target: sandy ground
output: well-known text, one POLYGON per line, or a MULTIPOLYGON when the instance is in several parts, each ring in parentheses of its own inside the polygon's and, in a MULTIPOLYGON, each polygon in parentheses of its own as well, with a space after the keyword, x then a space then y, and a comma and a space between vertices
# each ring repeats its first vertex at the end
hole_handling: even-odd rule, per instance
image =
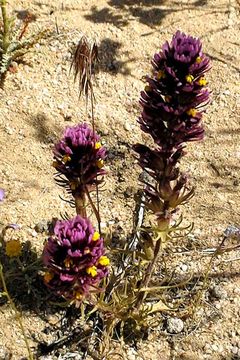
MULTIPOLYGON (((133 156, 130 145, 147 139, 141 134, 137 121, 139 110, 138 100, 140 92, 144 86, 142 79, 144 75, 150 72, 150 62, 153 55, 165 40, 170 39, 177 29, 201 38, 205 51, 212 60, 212 69, 208 76, 209 85, 212 91, 211 102, 204 117, 206 136, 204 142, 190 146, 182 167, 191 174, 192 182, 196 187, 196 197, 183 209, 187 220, 195 222, 191 246, 195 248, 210 248, 216 245, 226 226, 239 224, 239 179, 240 141, 239 53, 239 2, 232 0, 165 1, 157 0, 129 0, 37 1, 16 1, 10 6, 19 17, 23 10, 29 9, 37 18, 31 28, 50 28, 52 37, 36 46, 34 53, 27 55, 25 64, 20 64, 17 73, 8 75, 5 88, 0 95, 0 186, 7 191, 6 201, 1 204, 1 223, 16 223, 21 225, 21 230, 14 235, 24 241, 30 241, 33 247, 40 254, 46 234, 38 234, 33 228, 42 220, 48 221, 66 211, 73 216, 73 211, 58 197, 65 194, 53 181, 52 154, 51 150, 54 142, 60 135, 65 126, 90 120, 83 101, 78 100, 77 87, 69 73, 71 50, 83 33, 97 40, 100 49, 101 65, 95 81, 96 111, 96 126, 109 152, 105 190, 101 195, 102 222, 112 222, 118 231, 119 239, 124 239, 131 226, 132 219, 129 215, 134 207, 134 195, 139 187, 138 178, 140 171, 133 156)), ((207 296, 199 323, 187 324, 182 334, 169 336, 164 328, 160 328, 135 349, 128 347, 123 359, 166 360, 178 359, 192 360, 197 359, 221 360, 240 359, 240 284, 238 268, 239 262, 218 260, 212 271, 211 286, 219 285, 225 292, 218 298, 210 300, 207 296)), ((12 359, 21 360, 26 354, 23 340, 7 304, 0 307, 0 346, 6 360, 8 352, 12 354, 12 359)), ((39 340, 47 338, 43 331, 49 321, 54 322, 55 314, 48 313, 44 316, 32 306, 27 310, 22 301, 24 323, 33 348, 39 340)), ((182 264, 188 263, 188 270, 198 271, 202 266, 194 263, 192 258, 179 255, 178 262, 182 264)), ((226 260, 240 256, 234 252, 226 260)))

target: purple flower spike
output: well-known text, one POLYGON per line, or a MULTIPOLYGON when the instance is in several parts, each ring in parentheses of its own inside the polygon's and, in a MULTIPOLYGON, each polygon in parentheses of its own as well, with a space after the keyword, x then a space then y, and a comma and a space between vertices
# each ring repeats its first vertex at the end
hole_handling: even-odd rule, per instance
POLYGON ((188 36, 178 30, 173 37, 171 43, 166 42, 159 53, 155 54, 152 63, 153 68, 152 75, 146 77, 147 85, 141 93, 140 103, 142 107, 142 112, 138 121, 143 132, 150 134, 156 145, 153 150, 144 145, 136 144, 134 149, 138 155, 139 166, 153 179, 145 182, 146 205, 157 217, 159 225, 164 224, 166 219, 171 221, 171 214, 176 213, 177 206, 186 202, 193 196, 193 191, 188 185, 188 177, 179 170, 178 163, 185 153, 184 149, 187 142, 203 140, 204 130, 201 122, 203 109, 209 100, 209 93, 204 75, 210 68, 209 58, 202 51, 202 45, 199 39, 188 36))
POLYGON ((63 221, 57 221, 54 230, 54 235, 48 239, 43 252, 43 261, 47 269, 44 278, 46 285, 56 294, 62 296, 66 299, 78 304, 92 293, 96 293, 100 291, 99 284, 103 278, 107 276, 108 272, 109 259, 104 255, 105 251, 103 241, 99 233, 95 231, 89 220, 83 218, 78 215, 74 219, 63 221))
POLYGON ((5 192, 1 187, 0 189, 0 202, 4 200, 5 196, 5 192))
POLYGON ((85 186, 91 187, 102 181, 96 177, 105 174, 105 170, 103 169, 104 161, 106 157, 106 151, 99 141, 99 137, 86 123, 71 127, 67 127, 60 142, 56 144, 53 151, 54 155, 54 160, 53 165, 58 172, 56 180, 59 184, 68 186, 73 193, 80 192, 80 194, 85 186))
POLYGON ((205 72, 210 69, 209 60, 202 52, 202 45, 199 39, 194 38, 178 31, 173 37, 171 43, 166 42, 159 53, 155 55, 152 62, 153 68, 153 77, 146 77, 148 84, 145 88, 145 91, 141 93, 141 98, 140 103, 143 109, 139 122, 143 131, 150 134, 155 142, 164 150, 172 151, 181 147, 184 142, 200 140, 203 138, 204 131, 201 123, 202 113, 201 107, 207 103, 209 98, 209 93, 206 87, 207 82, 204 76, 205 72))

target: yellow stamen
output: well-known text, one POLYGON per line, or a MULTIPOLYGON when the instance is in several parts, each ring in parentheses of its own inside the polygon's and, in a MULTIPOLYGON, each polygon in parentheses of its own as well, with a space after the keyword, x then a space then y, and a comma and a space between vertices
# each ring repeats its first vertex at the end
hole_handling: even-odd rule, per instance
POLYGON ((106 256, 101 256, 99 260, 99 264, 103 266, 108 266, 110 263, 110 261, 108 257, 106 256))
POLYGON ((92 239, 92 241, 96 241, 100 239, 100 234, 98 232, 94 232, 92 239))
POLYGON ((86 269, 87 274, 92 275, 90 276, 95 277, 97 274, 97 270, 96 266, 92 266, 86 269))
POLYGON ((159 80, 163 78, 166 78, 166 73, 165 75, 164 71, 160 70, 160 72, 159 70, 156 76, 157 79, 159 80))
POLYGON ((70 268, 73 263, 72 259, 66 258, 64 261, 64 266, 65 264, 66 268, 70 268))
POLYGON ((19 240, 9 240, 6 244, 6 249, 5 247, 6 255, 9 257, 16 257, 20 256, 22 248, 22 246, 19 240))
POLYGON ((196 63, 199 63, 197 64, 201 63, 202 59, 199 55, 196 59, 196 63))
POLYGON ((165 98, 165 100, 168 104, 171 100, 171 96, 166 95, 165 98))
POLYGON ((76 291, 75 293, 74 291, 74 296, 76 300, 81 300, 82 298, 82 294, 81 293, 76 291))
POLYGON ((75 181, 71 181, 73 182, 70 182, 70 189, 72 190, 76 190, 76 189, 78 185, 79 184, 75 181))
POLYGON ((104 165, 104 161, 101 159, 99 160, 97 160, 96 163, 97 167, 101 169, 104 165))
POLYGON ((84 255, 89 254, 90 253, 90 249, 88 248, 87 247, 84 251, 84 255))
POLYGON ((58 165, 58 161, 53 161, 52 165, 55 169, 58 165))
POLYGON ((198 80, 198 84, 201 86, 206 86, 207 84, 207 82, 205 78, 203 77, 202 77, 198 80))
POLYGON ((65 154, 62 158, 62 162, 65 164, 70 161, 71 161, 71 157, 70 156, 66 154, 66 156, 65 154))
POLYGON ((148 85, 146 85, 145 88, 145 92, 151 92, 152 90, 152 88, 148 85))
POLYGON ((197 113, 196 109, 192 108, 188 110, 187 113, 189 116, 195 117, 197 113))
POLYGON ((185 76, 187 77, 185 78, 188 83, 192 83, 194 79, 194 77, 193 76, 189 74, 190 75, 185 76))
POLYGON ((101 144, 100 142, 96 142, 95 144, 95 148, 96 150, 100 149, 102 145, 101 144))
POLYGON ((47 284, 48 283, 53 279, 54 275, 52 272, 47 272, 49 271, 45 272, 44 276, 44 280, 47 284))

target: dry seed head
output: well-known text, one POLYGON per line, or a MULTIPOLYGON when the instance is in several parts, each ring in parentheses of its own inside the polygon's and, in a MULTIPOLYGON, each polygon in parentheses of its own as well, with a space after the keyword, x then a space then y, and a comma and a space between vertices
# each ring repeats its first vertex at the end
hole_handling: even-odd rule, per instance
POLYGON ((88 99, 89 89, 92 93, 92 74, 95 67, 98 61, 98 47, 96 42, 91 42, 83 35, 79 42, 73 55, 73 57, 70 70, 74 69, 73 70, 74 74, 74 82, 79 77, 79 97, 83 93, 88 99))

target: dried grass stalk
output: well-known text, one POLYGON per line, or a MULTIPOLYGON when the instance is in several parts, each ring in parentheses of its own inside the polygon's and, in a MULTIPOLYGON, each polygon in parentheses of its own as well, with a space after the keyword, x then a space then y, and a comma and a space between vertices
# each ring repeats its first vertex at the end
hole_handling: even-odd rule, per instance
POLYGON ((70 71, 73 70, 74 74, 74 81, 77 81, 77 78, 79 78, 79 98, 83 93, 88 101, 89 91, 92 99, 93 97, 92 76, 95 70, 97 64, 99 60, 98 55, 98 47, 95 41, 91 42, 83 35, 79 42, 73 55, 72 63, 71 64, 70 71))

